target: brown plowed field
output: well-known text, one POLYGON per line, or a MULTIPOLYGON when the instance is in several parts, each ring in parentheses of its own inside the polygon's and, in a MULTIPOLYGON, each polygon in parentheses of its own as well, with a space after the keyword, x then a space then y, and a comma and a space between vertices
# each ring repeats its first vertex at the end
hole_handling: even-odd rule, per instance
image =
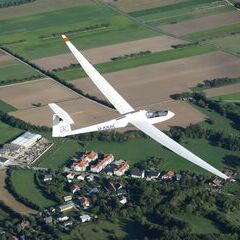
POLYGON ((2 201, 8 206, 15 211, 21 214, 26 215, 34 214, 38 213, 34 210, 30 208, 29 208, 15 199, 7 190, 5 187, 5 183, 6 173, 4 170, 0 170, 0 201, 2 201))
POLYGON ((0 19, 8 19, 23 16, 29 15, 33 15, 39 13, 40 13, 57 10, 60 9, 69 8, 77 6, 91 2, 90 0, 37 0, 37 1, 30 3, 17 6, 13 7, 3 8, 0 9, 0 19))
MULTIPOLYGON (((132 106, 139 107, 146 105, 156 104, 169 99, 169 95, 177 93, 187 91, 192 87, 204 80, 225 77, 236 77, 240 76, 240 59, 237 58, 229 54, 221 52, 213 52, 207 54, 166 62, 130 69, 112 73, 104 74, 106 78, 132 106)), ((79 79, 70 82, 75 85, 80 89, 92 95, 97 96, 100 98, 104 98, 96 87, 92 83, 88 78, 79 79)))
POLYGON ((19 109, 26 109, 34 107, 33 104, 41 103, 41 105, 45 105, 51 102, 57 102, 80 98, 78 94, 58 83, 48 78, 37 80, 12 85, 4 86, 0 86, 0 99, 19 109))
POLYGON ((240 16, 239 12, 229 12, 227 13, 223 13, 215 15, 203 17, 197 19, 185 21, 178 23, 174 24, 170 24, 159 26, 159 28, 167 32, 168 32, 177 36, 181 36, 187 34, 195 32, 198 32, 215 28, 236 23, 240 23, 240 16))
MULTIPOLYGON (((133 41, 117 44, 110 45, 102 47, 86 50, 82 52, 93 64, 111 61, 111 58, 114 57, 122 56, 126 54, 137 53, 143 51, 149 50, 152 52, 157 52, 166 50, 171 49, 171 45, 181 44, 182 43, 186 43, 186 41, 163 35, 164 36, 160 36, 133 41)), ((37 59, 32 62, 47 70, 50 70, 67 66, 78 63, 71 53, 67 53, 69 54, 64 54, 55 56, 37 59)))
MULTIPOLYGON (((118 116, 120 116, 115 111, 103 106, 91 101, 82 98, 80 99, 76 99, 59 103, 58 104, 71 115, 75 123, 73 128, 78 128, 98 123, 109 120, 118 116)), ((10 114, 25 121, 30 122, 36 125, 52 127, 52 113, 51 109, 47 106, 35 108, 20 110, 10 114)))
POLYGON ((238 84, 240 83, 226 86, 224 86, 216 88, 209 89, 205 91, 207 96, 209 97, 213 97, 218 96, 230 94, 240 92, 240 84, 238 84))
POLYGON ((137 11, 147 9, 163 6, 167 5, 174 4, 184 1, 185 0, 120 0, 116 1, 112 0, 102 0, 103 2, 112 4, 113 5, 122 10, 122 11, 129 12, 137 11))
POLYGON ((7 66, 5 65, 10 65, 16 63, 18 63, 18 61, 9 55, 4 53, 4 52, 0 50, 0 67, 7 66))

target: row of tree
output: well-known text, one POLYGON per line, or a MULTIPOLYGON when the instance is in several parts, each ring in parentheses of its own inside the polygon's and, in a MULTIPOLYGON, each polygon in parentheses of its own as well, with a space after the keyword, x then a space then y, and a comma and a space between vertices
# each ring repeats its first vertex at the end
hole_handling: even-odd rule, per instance
POLYGON ((204 80, 203 83, 201 83, 197 84, 197 87, 202 88, 211 88, 218 87, 222 86, 236 83, 239 80, 235 78, 230 78, 224 77, 226 78, 218 78, 210 80, 204 80))
POLYGON ((28 77, 17 79, 18 78, 4 80, 0 80, 0 85, 14 84, 17 83, 21 82, 28 81, 35 79, 38 79, 42 77, 42 75, 38 74, 37 75, 33 75, 28 77))
POLYGON ((0 2, 0 8, 7 8, 5 7, 15 6, 23 4, 33 2, 37 0, 14 0, 6 1, 8 0, 4 1, 6 0, 0 2))

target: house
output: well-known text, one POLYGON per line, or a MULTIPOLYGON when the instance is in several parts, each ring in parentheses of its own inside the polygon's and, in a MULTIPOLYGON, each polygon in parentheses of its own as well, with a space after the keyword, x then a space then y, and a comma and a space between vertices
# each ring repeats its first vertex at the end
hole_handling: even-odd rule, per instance
POLYGON ((76 184, 75 184, 71 186, 71 190, 72 194, 74 194, 80 190, 80 185, 76 184))
POLYGON ((70 218, 68 216, 61 216, 56 219, 60 222, 62 222, 66 221, 70 218))
POLYGON ((80 219, 82 223, 87 222, 91 220, 91 216, 90 216, 86 214, 83 215, 82 216, 81 214, 80 219))
POLYGON ((214 179, 213 179, 211 184, 210 182, 210 185, 219 187, 222 186, 222 179, 218 177, 214 177, 214 179))
POLYGON ((61 213, 62 212, 67 211, 73 209, 75 206, 75 204, 71 201, 67 202, 66 202, 58 206, 58 207, 61 213))
POLYGON ((85 209, 86 209, 90 206, 90 202, 89 198, 85 197, 81 197, 83 198, 80 198, 81 206, 85 209))
POLYGON ((174 176, 174 172, 173 171, 169 171, 163 175, 162 178, 163 179, 172 179, 174 176))
POLYGON ((64 197, 64 202, 67 202, 72 200, 72 196, 70 195, 64 197))
POLYGON ((97 153, 93 151, 88 151, 90 152, 86 152, 84 156, 84 160, 85 158, 89 163, 96 160, 98 158, 98 154, 97 153))
POLYGON ((116 176, 120 176, 124 175, 124 174, 129 168, 129 166, 127 162, 125 162, 121 163, 116 169, 115 168, 113 172, 116 176))
POLYGON ((86 171, 86 169, 89 165, 89 162, 87 160, 83 159, 78 162, 73 163, 72 165, 72 169, 75 171, 86 171))
POLYGON ((81 173, 81 174, 77 176, 77 179, 82 181, 85 180, 86 174, 87 173, 81 173))
POLYGON ((86 178, 88 182, 92 182, 94 179, 94 175, 93 174, 89 174, 86 178))
POLYGON ((145 172, 140 170, 136 168, 134 168, 130 170, 130 173, 131 177, 136 178, 144 178, 145 172))
POLYGON ((111 154, 105 154, 103 159, 98 162, 98 163, 91 165, 91 172, 99 173, 100 172, 109 164, 113 161, 114 161, 114 156, 111 154))
POLYGON ((70 173, 66 176, 68 180, 73 180, 75 176, 75 173, 70 173))
POLYGON ((93 195, 91 194, 99 193, 99 189, 96 187, 94 188, 92 188, 88 189, 88 195, 93 195))
POLYGON ((44 175, 43 181, 45 182, 50 181, 52 181, 53 177, 53 176, 49 174, 45 174, 47 175, 44 175))
POLYGON ((127 203, 127 198, 124 196, 122 196, 119 201, 121 201, 119 202, 123 205, 127 203))
POLYGON ((158 171, 147 171, 146 174, 146 180, 149 180, 158 179, 160 175, 160 172, 158 171))

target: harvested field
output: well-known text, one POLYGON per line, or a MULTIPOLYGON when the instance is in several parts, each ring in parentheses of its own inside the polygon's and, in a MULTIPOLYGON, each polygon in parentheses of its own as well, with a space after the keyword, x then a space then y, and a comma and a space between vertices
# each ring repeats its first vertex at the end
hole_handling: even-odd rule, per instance
POLYGON ((216 88, 209 89, 205 91, 205 92, 208 97, 213 97, 218 96, 225 95, 233 93, 237 93, 240 92, 240 84, 238 83, 239 84, 234 84, 226 86, 224 86, 216 88))
POLYGON ((161 29, 177 36, 181 36, 187 34, 206 30, 232 24, 240 22, 240 16, 238 12, 226 12, 228 13, 223 13, 215 15, 203 17, 197 19, 185 21, 179 23, 173 24, 168 24, 160 26, 158 27, 161 29))
POLYGON ((2 170, 0 172, 0 201, 2 201, 8 206, 15 211, 19 213, 24 215, 28 215, 37 213, 36 211, 30 208, 29 208, 23 204, 19 202, 9 193, 5 187, 5 184, 6 172, 2 170))
POLYGON ((164 6, 167 5, 174 4, 185 1, 183 0, 136 0, 120 0, 116 1, 112 0, 102 0, 103 2, 112 4, 113 5, 122 10, 122 11, 129 12, 137 11, 147 9, 164 6))
POLYGON ((19 109, 33 108, 35 104, 45 105, 51 102, 57 102, 69 100, 79 98, 79 95, 75 93, 71 90, 56 82, 48 78, 36 80, 29 82, 5 86, 0 87, 0 99, 13 106, 19 109))
MULTIPOLYGON (((240 59, 237 58, 229 54, 221 52, 213 52, 211 53, 165 62, 145 66, 107 74, 103 74, 106 78, 119 92, 127 101, 135 107, 147 106, 152 104, 156 104, 169 99, 170 95, 180 92, 187 91, 192 87, 205 80, 223 77, 240 77, 240 59)), ((85 78, 81 79, 70 81, 70 82, 80 89, 92 95, 97 96, 100 98, 105 98, 99 92, 99 90, 93 85, 89 79, 85 78)))
POLYGON ((0 19, 8 19, 23 16, 46 12, 61 9, 73 7, 88 3, 91 1, 89 0, 40 0, 42 1, 37 1, 30 3, 17 6, 13 7, 4 8, 0 9, 0 19))
MULTIPOLYGON (((103 47, 95 48, 83 51, 83 53, 91 62, 93 64, 111 61, 112 57, 124 56, 126 54, 137 53, 141 51, 145 51, 149 50, 152 52, 158 52, 167 50, 171 49, 171 45, 175 45, 185 43, 187 42, 185 41, 164 35, 160 36, 133 41, 105 46, 103 47)), ((78 63, 71 53, 67 53, 69 54, 65 54, 33 60, 33 64, 34 63, 47 70, 51 70, 64 67, 69 65, 78 63)))
MULTIPOLYGON (((96 103, 83 98, 78 99, 62 102, 58 104, 69 113, 75 122, 74 128, 82 127, 98 123, 109 120, 120 115, 115 111, 103 106, 96 103)), ((52 126, 52 113, 51 109, 47 106, 42 106, 44 107, 34 108, 12 112, 11 115, 21 119, 27 122, 30 122, 36 125, 45 126, 52 126)))
POLYGON ((18 61, 9 55, 4 52, 0 50, 0 67, 3 67, 8 66, 13 64, 18 63, 18 61))

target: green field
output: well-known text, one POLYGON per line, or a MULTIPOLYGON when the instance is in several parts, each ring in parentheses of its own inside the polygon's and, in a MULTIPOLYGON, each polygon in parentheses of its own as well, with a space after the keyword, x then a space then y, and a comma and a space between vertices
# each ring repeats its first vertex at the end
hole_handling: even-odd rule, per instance
POLYGON ((20 129, 14 128, 0 121, 0 144, 3 144, 8 142, 12 140, 22 133, 22 131, 20 129))
POLYGON ((5 113, 9 112, 12 112, 18 110, 16 108, 12 106, 1 100, 0 101, 0 111, 7 112, 5 113))
POLYGON ((236 93, 224 95, 218 96, 213 98, 215 99, 223 101, 234 102, 239 102, 240 100, 240 93, 238 93, 240 92, 236 93))
POLYGON ((201 234, 202 233, 206 234, 211 233, 220 233, 219 229, 217 227, 214 223, 214 222, 200 215, 187 214, 186 212, 186 214, 182 214, 177 216, 180 220, 182 220, 186 222, 190 225, 192 232, 195 233, 201 234))
MULTIPOLYGON (((210 52, 215 50, 212 48, 207 46, 203 46, 199 45, 200 46, 194 46, 177 49, 173 49, 161 52, 154 53, 143 56, 139 56, 132 58, 125 59, 114 61, 97 64, 95 66, 100 73, 106 73, 118 71, 125 69, 133 68, 146 65, 158 63, 193 56, 203 54, 210 52)), ((87 76, 82 68, 71 68, 66 70, 61 70, 57 72, 57 76, 67 81, 87 76)))
POLYGON ((87 223, 79 225, 74 228, 69 235, 63 234, 61 239, 66 240, 78 239, 79 235, 83 236, 83 239, 94 239, 98 240, 113 239, 128 239, 135 240, 142 239, 142 237, 144 233, 142 233, 143 229, 140 228, 133 220, 129 219, 117 219, 113 221, 115 222, 104 220, 100 220, 96 223, 87 223))
POLYGON ((34 172, 30 170, 14 170, 11 176, 11 180, 15 189, 17 193, 23 197, 27 198, 28 200, 42 208, 46 208, 52 206, 56 204, 55 202, 47 199, 43 196, 41 192, 36 186, 34 182, 34 172))
POLYGON ((208 0, 188 0, 186 1, 170 5, 149 9, 138 11, 130 13, 131 16, 140 19, 140 20, 153 26, 158 26, 164 24, 175 23, 196 18, 199 18, 203 16, 220 13, 229 11, 233 11, 232 7, 229 7, 224 1, 208 0))
POLYGON ((220 47, 227 50, 228 51, 239 54, 240 56, 240 43, 239 45, 240 39, 240 34, 236 34, 238 35, 226 36, 228 37, 218 38, 214 40, 208 42, 210 42, 210 43, 220 47))
POLYGON ((40 156, 39 160, 34 164, 40 167, 44 167, 51 168, 55 169, 56 168, 62 167, 67 160, 70 160, 75 156, 76 152, 79 152, 83 151, 77 141, 64 139, 62 140, 55 140, 54 144, 50 150, 41 157, 40 156))
POLYGON ((141 26, 125 17, 120 15, 109 8, 99 3, 93 3, 73 8, 44 13, 8 20, 4 20, 0 21, 0 29, 1 33, 0 40, 0 44, 5 45, 13 51, 18 53, 29 59, 33 59, 65 53, 68 51, 61 39, 60 34, 69 31, 76 31, 76 34, 71 35, 71 39, 76 39, 75 44, 82 49, 96 47, 116 43, 150 37, 157 35, 157 34, 150 30, 141 26), (78 28, 79 29, 96 25, 97 24, 110 24, 110 27, 103 29, 99 29, 77 33, 78 28), (50 36, 55 33, 58 37, 45 39, 39 37, 44 36, 50 36), (21 40, 25 42, 10 44, 12 42, 20 41, 21 40))
POLYGON ((17 65, 13 65, 5 67, 0 67, 0 84, 11 84, 11 82, 15 82, 17 80, 21 80, 25 78, 30 78, 34 76, 39 76, 39 78, 44 75, 37 72, 32 68, 24 64, 15 64, 17 65))

